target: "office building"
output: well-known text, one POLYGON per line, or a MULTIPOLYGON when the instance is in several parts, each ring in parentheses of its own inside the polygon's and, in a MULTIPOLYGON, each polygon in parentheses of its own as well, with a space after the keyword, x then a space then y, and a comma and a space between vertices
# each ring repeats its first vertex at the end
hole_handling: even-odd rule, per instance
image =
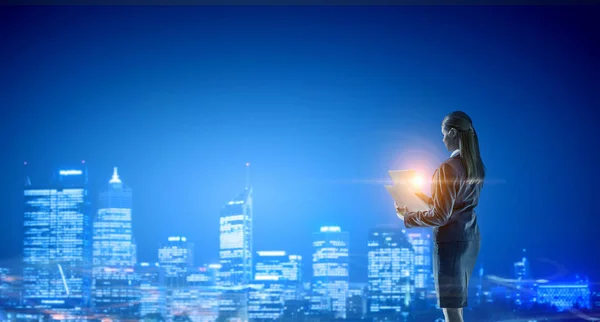
POLYGON ((181 299, 186 300, 187 282, 188 273, 193 269, 193 243, 189 242, 185 236, 171 236, 163 246, 159 249, 158 254, 161 277, 164 288, 166 304, 166 318, 169 319, 181 314, 181 299))
POLYGON ((313 273, 310 310, 317 315, 332 315, 337 318, 346 318, 346 309, 349 287, 349 233, 341 231, 340 227, 334 226, 322 226, 319 232, 313 233, 313 245, 314 249, 313 260, 313 273))
POLYGON ((260 251, 256 253, 255 262, 255 273, 253 285, 250 289, 248 309, 250 319, 276 319, 281 318, 284 310, 284 304, 286 300, 296 300, 301 286, 301 256, 295 255, 289 255, 284 251, 260 251))
POLYGON ((415 262, 414 258, 413 247, 409 242, 403 231, 393 228, 377 228, 371 230, 369 233, 368 245, 369 249, 368 254, 368 312, 372 315, 392 315, 397 314, 407 309, 410 305, 414 288, 414 282, 415 262))
POLYGON ((159 263, 154 263, 142 262, 137 265, 135 270, 139 283, 140 294, 139 317, 143 318, 148 316, 157 315, 165 316, 166 312, 166 302, 162 279, 162 276, 159 263))
MULTIPOLYGON (((253 278, 253 245, 252 230, 253 217, 252 206, 253 202, 252 193, 252 188, 247 181, 245 189, 222 208, 220 215, 220 268, 218 285, 222 291, 219 308, 221 316, 225 318, 238 318, 244 320, 248 319, 248 290, 253 278)), ((249 164, 245 164, 248 172, 249 164)))
POLYGON ((58 169, 49 183, 37 182, 27 175, 24 190, 24 219, 23 284, 25 305, 29 307, 73 309, 85 307, 90 305, 92 266, 92 215, 88 190, 88 173, 84 162, 76 166, 58 169))
POLYGON ((434 291, 432 264, 432 245, 431 230, 424 228, 414 228, 404 232, 409 242, 412 246, 414 257, 414 284, 415 300, 422 301, 426 300, 429 292, 434 291))
POLYGON ((139 284, 133 269, 136 263, 134 242, 132 228, 132 190, 121 181, 116 168, 114 168, 112 177, 105 188, 100 193, 97 215, 93 225, 93 282, 92 287, 94 308, 97 313, 105 315, 131 319, 136 318, 139 311, 139 284))

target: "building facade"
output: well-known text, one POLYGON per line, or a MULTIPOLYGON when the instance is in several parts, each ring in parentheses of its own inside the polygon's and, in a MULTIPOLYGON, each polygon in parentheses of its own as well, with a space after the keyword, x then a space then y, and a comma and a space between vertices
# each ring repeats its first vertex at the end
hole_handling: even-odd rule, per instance
POLYGON ((368 242, 368 311, 370 315, 387 314, 397 314, 407 309, 411 302, 414 286, 414 258, 413 247, 410 243, 402 230, 391 228, 379 228, 370 230, 368 242))
POLYGON ((93 225, 93 280, 92 287, 94 308, 97 313, 124 318, 136 318, 139 311, 139 282, 133 270, 136 264, 135 251, 135 246, 132 229, 132 191, 120 179, 116 168, 114 168, 112 177, 106 187, 100 193, 97 215, 93 225))
POLYGON ((88 186, 87 167, 83 163, 76 166, 56 170, 50 183, 40 183, 33 181, 27 175, 24 191, 24 238, 23 283, 25 305, 29 307, 66 309, 87 307, 90 303, 91 288, 92 240, 92 215, 88 186))
POLYGON ((325 226, 320 228, 320 231, 313 234, 313 246, 314 250, 312 268, 313 266, 313 275, 311 291, 311 300, 310 309, 313 314, 322 315, 332 314, 335 318, 346 318, 347 310, 347 301, 349 289, 349 233, 341 231, 340 227, 334 226, 325 226))
POLYGON ((249 287, 253 279, 253 246, 252 230, 253 215, 252 206, 253 202, 251 186, 247 186, 244 190, 222 208, 220 215, 220 268, 218 284, 221 290, 221 298, 219 306, 220 315, 225 318, 238 318, 244 320, 248 319, 248 295, 249 287))

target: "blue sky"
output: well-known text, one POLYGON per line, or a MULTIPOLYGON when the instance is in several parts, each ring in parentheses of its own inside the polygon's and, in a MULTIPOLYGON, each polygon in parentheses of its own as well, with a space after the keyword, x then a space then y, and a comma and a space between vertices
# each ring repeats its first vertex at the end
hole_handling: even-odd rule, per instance
POLYGON ((110 179, 113 165, 119 167, 122 180, 134 190, 134 232, 138 243, 140 260, 156 260, 158 244, 171 235, 184 235, 196 243, 196 264, 218 260, 218 219, 220 207, 244 188, 246 162, 250 162, 255 193, 255 250, 282 249, 311 258, 311 234, 322 225, 338 225, 351 233, 352 280, 366 281, 367 230, 378 225, 401 225, 394 217, 392 202, 382 185, 390 168, 418 167, 428 175, 448 156, 441 141, 440 122, 452 110, 465 110, 474 120, 489 178, 477 209, 482 236, 481 261, 492 274, 507 274, 524 247, 533 259, 533 274, 541 278, 555 272, 545 259, 565 265, 569 272, 599 277, 598 259, 593 257, 598 220, 597 134, 595 130, 600 82, 598 9, 563 7, 201 7, 29 7, 0 9, 1 129, 4 179, 0 187, 0 201, 4 206, 1 258, 16 258, 22 252, 22 164, 45 168, 86 159, 95 192, 110 179))

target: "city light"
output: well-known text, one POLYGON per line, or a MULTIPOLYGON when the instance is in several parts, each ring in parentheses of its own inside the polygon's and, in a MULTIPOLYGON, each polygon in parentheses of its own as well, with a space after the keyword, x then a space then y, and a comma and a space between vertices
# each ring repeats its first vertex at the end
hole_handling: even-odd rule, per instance
POLYGON ((80 170, 61 170, 60 169, 59 174, 64 176, 75 175, 81 175, 82 173, 82 171, 80 170))
POLYGON ((112 178, 110 179, 109 183, 121 183, 121 181, 118 175, 117 168, 118 167, 114 167, 113 172, 112 178))
POLYGON ((259 251, 257 252, 259 256, 285 256, 286 254, 286 252, 284 251, 259 251))
POLYGON ((324 226, 320 228, 320 232, 340 232, 341 230, 339 226, 324 226))

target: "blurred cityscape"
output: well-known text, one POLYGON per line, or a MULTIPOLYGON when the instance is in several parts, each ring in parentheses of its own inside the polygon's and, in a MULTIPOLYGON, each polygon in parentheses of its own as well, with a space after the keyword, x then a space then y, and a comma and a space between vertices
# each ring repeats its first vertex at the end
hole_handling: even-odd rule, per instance
MULTIPOLYGON (((249 181, 222 207, 218 228, 220 232, 219 263, 198 263, 194 261, 194 236, 171 236, 157 250, 156 262, 138 262, 132 227, 135 223, 132 207, 132 190, 122 181, 116 167, 111 176, 106 174, 107 183, 98 196, 89 194, 87 165, 83 162, 75 166, 55 170, 51 182, 38 182, 26 175, 24 190, 24 224, 23 259, 0 267, 0 321, 203 321, 327 321, 331 320, 370 321, 443 321, 443 313, 438 309, 432 273, 432 238, 430 229, 401 229, 386 227, 373 227, 368 236, 368 253, 360 256, 368 267, 367 283, 352 283, 349 279, 350 245, 349 232, 338 226, 316 227, 312 234, 313 258, 305 258, 274 246, 270 249, 253 249, 253 191, 249 181), (304 265, 311 265, 312 276, 303 276, 304 265), (98 200, 97 209, 92 208, 92 200, 98 200)), ((501 278, 487 274, 480 262, 470 280, 468 307, 464 309, 465 321, 500 321, 523 318, 527 321, 563 321, 600 320, 600 289, 583 277, 575 276, 569 281, 537 280, 531 271, 526 251, 514 255, 513 276, 501 278)))

